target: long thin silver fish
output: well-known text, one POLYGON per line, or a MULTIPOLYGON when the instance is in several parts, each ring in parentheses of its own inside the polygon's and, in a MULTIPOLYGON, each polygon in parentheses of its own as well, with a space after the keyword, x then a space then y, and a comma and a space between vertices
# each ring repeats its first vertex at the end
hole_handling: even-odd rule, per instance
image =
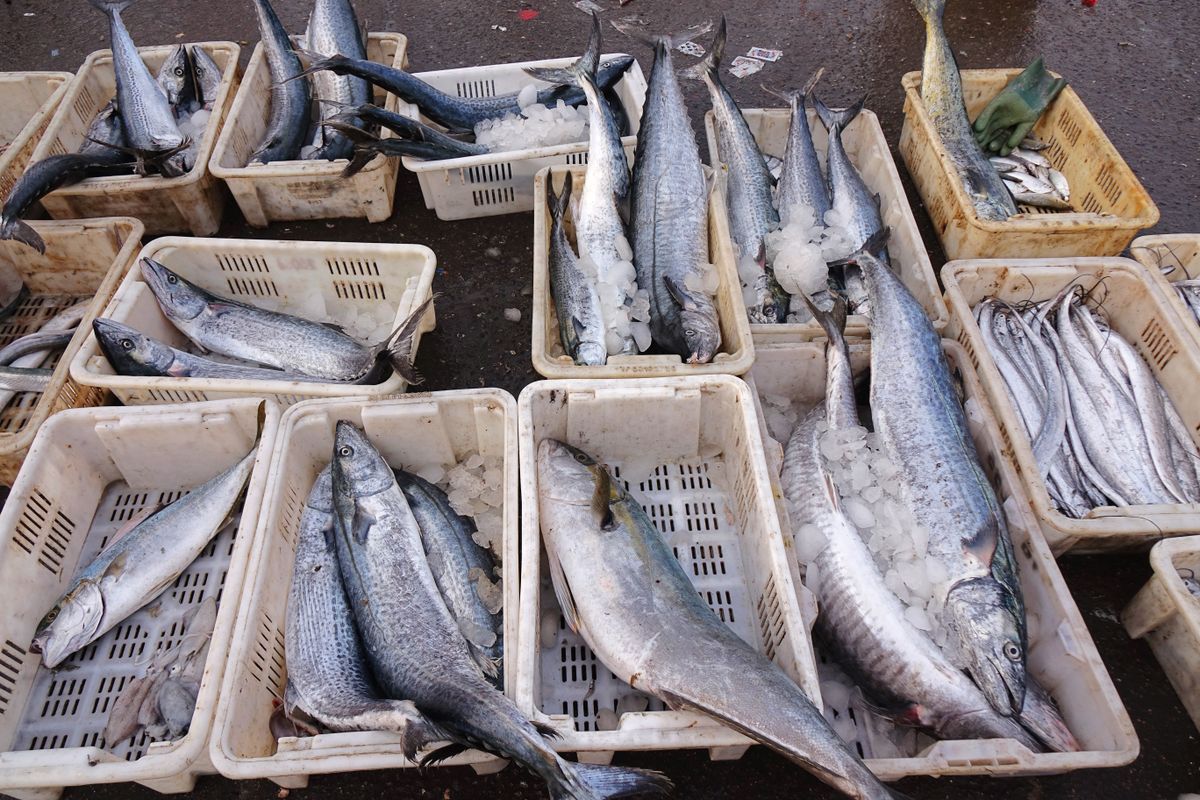
POLYGON ((18 358, 32 353, 62 350, 74 336, 75 328, 63 331, 49 331, 41 330, 22 337, 0 348, 0 365, 9 366, 18 358))
POLYGON ((285 650, 288 678, 287 701, 333 731, 376 730, 394 731, 402 736, 405 755, 412 760, 423 746, 446 737, 407 700, 386 699, 379 691, 357 633, 340 575, 335 538, 331 469, 327 466, 317 476, 302 512, 298 528, 294 568, 286 611, 285 650))
POLYGON ((376 369, 381 360, 387 360, 396 371, 410 383, 420 382, 412 365, 414 336, 433 299, 427 300, 384 341, 367 346, 335 327, 286 314, 269 311, 209 293, 149 258, 142 258, 141 273, 163 312, 175 327, 201 348, 250 362, 326 380, 350 382, 362 379, 376 369))
POLYGON ((549 277, 563 350, 579 365, 604 365, 607 359, 606 334, 600 301, 594 282, 582 269, 567 239, 564 224, 572 188, 572 175, 567 171, 560 194, 555 195, 552 183, 553 174, 547 177, 547 204, 551 218, 549 242, 549 277))
POLYGON ((937 334, 919 304, 893 270, 863 250, 855 257, 865 277, 871 303, 871 404, 876 430, 888 455, 897 466, 906 501, 916 520, 929 531, 928 554, 940 563, 949 579, 937 590, 944 601, 938 620, 948 633, 947 644, 953 662, 964 665, 995 709, 1003 715, 1020 714, 1025 695, 1027 634, 1024 607, 1011 540, 995 492, 984 473, 937 334))
MULTIPOLYGON (((336 55, 366 61, 366 49, 354 10, 349 0, 315 0, 305 35, 305 45, 307 49, 327 57, 336 55)), ((313 75, 314 92, 319 104, 319 117, 323 120, 340 113, 347 106, 355 106, 371 102, 371 85, 360 77, 321 70, 313 75)), ((340 131, 324 129, 318 124, 314 142, 317 148, 311 158, 330 160, 350 158, 354 144, 340 131)))
POLYGON ((226 522, 241 494, 254 462, 254 450, 235 464, 147 519, 113 545, 106 548, 74 578, 69 589, 42 620, 30 646, 32 652, 41 653, 44 666, 53 668, 74 652, 95 640, 154 598, 187 568, 226 522))
POLYGON ((921 92, 922 100, 980 220, 1004 220, 1018 212, 1012 199, 974 140, 963 98, 961 80, 953 52, 942 26, 942 19, 946 0, 912 0, 925 23, 926 37, 921 92))
POLYGON ((309 79, 291 80, 304 71, 300 59, 293 49, 291 40, 268 0, 254 0, 261 41, 271 80, 270 114, 263 137, 250 157, 250 163, 267 163, 297 159, 309 127, 311 112, 311 92, 309 79))
POLYGON ((706 605, 643 509, 590 455, 562 442, 547 437, 539 443, 537 457, 541 530, 556 595, 569 626, 581 635, 605 667, 635 688, 658 697, 673 708, 701 712, 775 750, 850 797, 888 800, 895 797, 842 741, 795 682, 774 663, 745 643, 706 605))
POLYGON ((831 431, 860 427, 848 349, 843 336, 844 306, 829 315, 812 306, 813 312, 827 334, 825 400, 809 412, 796 428, 787 445, 780 478, 795 536, 805 526, 815 526, 827 542, 813 561, 821 578, 814 584, 819 608, 817 631, 839 664, 866 693, 870 702, 903 725, 919 725, 946 739, 1000 738, 1014 739, 1037 753, 1043 748, 1014 720, 997 713, 970 679, 950 662, 927 634, 911 626, 896 595, 889 589, 861 535, 841 508, 838 491, 823 461, 820 444, 824 425, 831 431))
POLYGON ((650 326, 654 343, 690 363, 711 362, 722 342, 716 306, 708 295, 690 288, 703 280, 708 261, 708 190, 692 126, 670 56, 674 47, 705 32, 707 28, 695 29, 676 36, 650 37, 626 25, 618 29, 654 48, 655 56, 648 83, 633 169, 630 233, 638 286, 648 292, 651 304, 650 326))
MULTIPOLYGON (((86 300, 68 307, 49 319, 41 328, 41 332, 62 331, 75 328, 82 320, 91 304, 91 300, 86 300)), ((8 366, 20 368, 37 368, 44 364, 46 359, 52 354, 50 350, 39 350, 15 358, 8 366)), ((14 390, 0 390, 0 409, 6 407, 16 394, 14 390)))
MULTIPOLYGON (((94 7, 102 11, 109 18, 113 68, 116 76, 117 104, 128 145, 135 150, 150 156, 161 155, 181 148, 185 143, 185 138, 179 131, 174 114, 165 94, 147 68, 119 14, 136 0, 89 0, 94 7)), ((176 153, 161 163, 164 176, 173 177, 185 174, 192 166, 184 161, 181 153, 176 153)))
POLYGON ((546 781, 554 800, 585 800, 667 790, 671 782, 652 771, 564 762, 543 739, 548 731, 525 718, 511 701, 487 682, 440 593, 428 564, 418 525, 390 468, 361 430, 346 420, 337 422, 332 473, 338 559, 343 581, 367 655, 382 689, 390 696, 406 698, 447 732, 455 746, 431 754, 427 760, 438 760, 467 747, 478 747, 514 760, 546 781))
POLYGON ((776 323, 785 322, 791 298, 779 285, 769 264, 765 259, 765 237, 780 226, 780 216, 773 203, 773 180, 757 143, 736 103, 720 79, 719 70, 726 42, 726 21, 723 14, 703 63, 702 75, 711 99, 719 148, 728 176, 726 201, 732 237, 742 259, 752 258, 762 271, 754 280, 755 305, 747 310, 751 323, 776 323))

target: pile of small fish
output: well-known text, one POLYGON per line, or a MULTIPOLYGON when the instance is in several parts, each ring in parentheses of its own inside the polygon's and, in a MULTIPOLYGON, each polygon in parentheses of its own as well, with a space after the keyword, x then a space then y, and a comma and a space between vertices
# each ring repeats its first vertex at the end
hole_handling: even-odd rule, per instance
POLYGON ((632 176, 609 105, 599 101, 598 68, 600 33, 599 17, 593 13, 592 33, 584 56, 566 71, 539 74, 568 81, 586 94, 590 113, 588 171, 573 217, 578 257, 569 242, 565 225, 573 186, 569 173, 559 194, 547 186, 547 204, 551 219, 549 238, 549 277, 563 349, 579 365, 601 365, 612 355, 633 355, 653 349, 673 354, 690 364, 711 362, 722 342, 715 301, 719 278, 708 254, 708 189, 696 141, 671 60, 671 48, 704 32, 700 29, 674 38, 647 39, 638 31, 623 27, 623 31, 650 44, 655 49, 632 176))
POLYGON ((421 764, 434 763, 473 747, 512 759, 545 780, 553 798, 601 798, 668 789, 670 781, 653 771, 566 762, 545 741, 551 730, 528 720, 498 688, 501 621, 498 607, 487 607, 475 584, 489 573, 490 556, 473 541, 470 522, 454 513, 441 491, 410 474, 394 472, 360 428, 345 419, 337 423, 331 463, 317 477, 301 518, 286 624, 287 686, 284 713, 302 713, 331 731, 386 730, 399 734, 409 759, 430 743, 449 743, 422 756, 421 764))
MULTIPOLYGON (((831 306, 834 293, 845 296, 856 314, 869 314, 862 274, 854 264, 831 270, 828 264, 851 254, 884 228, 877 195, 868 188, 842 144, 842 133, 862 109, 865 98, 847 109, 831 110, 811 93, 822 72, 818 71, 802 90, 785 95, 792 109, 789 133, 777 187, 757 143, 736 103, 720 79, 718 70, 725 46, 726 27, 723 17, 701 72, 710 92, 720 154, 728 173, 727 205, 746 306, 751 324, 802 322, 812 319, 800 296, 812 295, 822 309, 831 306), (827 180, 814 146, 805 111, 806 99, 810 98, 829 134, 827 180)), ((888 262, 887 250, 881 246, 878 257, 888 262)))
MULTIPOLYGON (((254 0, 272 82, 270 115, 263 141, 250 157, 250 164, 306 158, 330 159, 351 158, 345 174, 354 174, 377 154, 437 160, 582 140, 586 127, 586 115, 573 110, 586 100, 581 88, 563 84, 561 70, 527 70, 546 85, 529 84, 520 91, 488 98, 466 98, 449 95, 407 72, 368 60, 349 0, 317 0, 301 50, 298 54, 267 0, 254 0), (425 117, 442 129, 371 104, 371 85, 417 106, 425 117), (320 108, 315 126, 309 126, 314 96, 320 108), (380 139, 379 129, 388 128, 395 136, 380 139), (300 53, 313 62, 306 70, 301 64, 300 53), (311 129, 315 132, 306 138, 300 133, 311 129)), ((596 85, 624 131, 628 131, 628 120, 613 88, 634 60, 627 56, 606 61, 597 72, 596 85)))
POLYGON ((204 352, 234 359, 229 362, 181 351, 114 320, 97 317, 92 328, 102 351, 117 374, 160 377, 295 381, 368 385, 380 383, 394 371, 410 383, 420 383, 420 377, 413 366, 413 343, 417 329, 433 300, 429 298, 388 336, 373 344, 364 344, 335 326, 215 296, 150 258, 141 259, 141 273, 168 321, 204 352))
POLYGON ((581 636, 606 669, 638 690, 658 698, 670 708, 704 714, 768 746, 850 797, 883 800, 900 797, 883 785, 841 739, 802 690, 779 666, 746 643, 703 601, 672 550, 645 511, 604 466, 582 450, 547 437, 537 444, 537 476, 541 531, 554 590, 568 627, 581 636))
POLYGON ((0 410, 4 409, 21 392, 42 393, 48 388, 59 353, 69 344, 91 301, 84 301, 68 307, 49 319, 36 331, 11 341, 0 348, 0 410))
MULTIPOLYGON (((188 568, 233 515, 255 460, 253 450, 234 465, 172 503, 135 519, 115 534, 100 553, 77 573, 67 591, 41 620, 29 649, 41 654, 43 666, 53 669, 158 597, 188 568)), ((207 641, 215 621, 215 600, 208 609, 203 604, 190 621, 188 633, 177 647, 157 654, 144 677, 129 686, 113 707, 106 732, 106 745, 112 748, 146 725, 152 735, 176 738, 186 733, 206 656, 207 641)))
POLYGON ((806 566, 806 583, 820 606, 816 629, 821 641, 871 705, 902 725, 921 727, 939 738, 1010 738, 1034 752, 1074 750, 1078 747, 1049 697, 1026 670, 1028 643, 1024 602, 1006 518, 982 467, 938 336, 916 300, 892 271, 865 249, 852 257, 862 268, 871 303, 871 434, 861 424, 844 332, 845 308, 839 302, 830 314, 811 307, 828 338, 825 400, 801 419, 786 444, 781 480, 799 555, 806 566), (884 512, 898 517, 898 522, 879 519, 884 512))
POLYGON ((1028 436, 1037 463, 1054 504, 1066 515, 1082 519, 1098 506, 1200 503, 1200 453, 1173 403, 1137 350, 1082 300, 1074 284, 1050 300, 1016 307, 988 298, 973 309, 987 349, 1003 377, 1009 398, 1028 436))
POLYGON ((89 0, 108 16, 117 96, 108 102, 91 122, 78 152, 52 156, 30 165, 12 189, 0 214, 0 239, 16 239, 44 253, 46 247, 40 236, 20 219, 42 197, 58 188, 93 177, 132 174, 146 175, 156 173, 168 178, 183 176, 195 166, 199 149, 209 124, 222 79, 221 70, 203 48, 179 44, 174 47, 155 77, 149 72, 119 14, 136 0, 89 0))
POLYGON ((1050 161, 1039 152, 1048 146, 1044 142, 1028 137, 1007 156, 992 156, 989 161, 1001 175, 1014 200, 1020 204, 1060 211, 1071 210, 1070 199, 1070 187, 1065 175, 1052 167, 1050 161))

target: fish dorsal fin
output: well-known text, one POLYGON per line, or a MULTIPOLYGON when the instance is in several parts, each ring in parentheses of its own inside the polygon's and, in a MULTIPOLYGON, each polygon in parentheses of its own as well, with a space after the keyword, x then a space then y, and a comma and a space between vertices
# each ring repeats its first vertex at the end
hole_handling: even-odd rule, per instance
POLYGON ((546 551, 552 585, 566 623, 571 630, 582 635, 582 621, 579 617, 572 593, 564 571, 559 560, 550 547, 546 551))

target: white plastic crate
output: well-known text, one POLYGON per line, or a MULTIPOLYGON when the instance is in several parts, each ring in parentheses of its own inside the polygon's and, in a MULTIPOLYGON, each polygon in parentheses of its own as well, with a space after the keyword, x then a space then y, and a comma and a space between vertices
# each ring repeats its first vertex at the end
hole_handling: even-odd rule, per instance
POLYGON ((0 260, 15 269, 24 280, 28 293, 14 312, 0 322, 0 347, 39 329, 49 318, 66 308, 92 297, 92 302, 68 346, 45 361, 44 366, 55 370, 45 393, 18 393, 0 412, 0 483, 10 486, 39 427, 52 414, 65 409, 99 405, 107 394, 103 389, 81 386, 69 377, 69 364, 85 339, 92 320, 108 302, 140 246, 144 228, 139 221, 129 218, 98 219, 75 222, 51 221, 29 222, 47 244, 45 255, 19 242, 0 239, 0 260))
POLYGON ((7 198, 16 182, 26 169, 32 154, 66 92, 68 83, 74 76, 67 72, 2 72, 0 76, 0 199, 7 198))
POLYGON ((999 425, 1005 456, 1012 460, 1048 542, 1054 553, 1147 549, 1164 536, 1186 535, 1200 531, 1200 503, 1097 507, 1080 520, 1066 516, 1052 502, 1033 453, 1029 437, 1009 397, 1004 380, 987 349, 971 309, 987 296, 1014 303, 1038 302, 1051 299, 1071 283, 1090 293, 1088 302, 1138 351, 1173 403, 1196 442, 1200 445, 1200 405, 1193 397, 1200 380, 1200 348, 1192 347, 1192 338, 1157 284, 1149 280, 1143 267, 1127 258, 1085 258, 963 260, 946 263, 941 273, 951 317, 945 336, 956 339, 969 355, 999 425))
POLYGON ((552 741, 558 751, 578 752, 580 760, 607 764, 615 752, 706 747, 712 759, 739 759, 753 741, 701 714, 668 710, 651 698, 648 711, 621 713, 615 730, 597 730, 596 719, 601 708, 616 711, 621 697, 638 693, 614 677, 564 622, 549 582, 540 532, 536 454, 539 441, 550 436, 581 448, 608 466, 644 507, 711 608, 754 648, 771 656, 818 704, 820 700, 813 653, 797 600, 794 556, 780 533, 750 391, 734 377, 716 375, 659 379, 542 381, 526 387, 519 398, 522 484, 521 647, 518 665, 517 700, 522 710, 554 726, 563 737, 552 741), (542 646, 542 619, 557 616, 558 629, 551 646, 542 646))
POLYGON ((1150 563, 1155 573, 1122 613, 1122 622, 1132 638, 1144 638, 1151 648, 1194 723, 1200 729, 1200 599, 1190 593, 1183 581, 1184 576, 1195 578, 1200 575, 1200 535, 1160 541, 1150 551, 1150 563))
MULTIPOLYGON (((754 348, 730 242, 728 225, 724 212, 724 192, 716 186, 709 197, 709 257, 719 273, 720 283, 715 299, 722 342, 713 360, 706 364, 687 364, 676 354, 615 355, 608 358, 606 365, 578 366, 563 348, 549 275, 549 234, 551 221, 546 202, 546 183, 552 176, 559 192, 566 171, 572 175, 574 197, 580 197, 586 178, 586 167, 544 167, 535 178, 533 307, 531 356, 535 371, 547 378, 616 378, 745 373, 753 363, 754 348)), ((568 219, 568 229, 574 231, 568 219)))
MULTIPOLYGON (((426 207, 434 210, 440 220, 450 220, 501 215, 529 211, 534 208, 534 177, 544 167, 561 164, 582 165, 587 163, 588 141, 435 161, 405 157, 401 160, 405 168, 417 174, 426 207)), ((572 65, 576 57, 414 73, 416 77, 451 95, 470 98, 491 97, 519 91, 526 84, 549 85, 535 80, 523 71, 527 67, 560 68, 572 65)), ((646 90, 646 81, 638 64, 635 60, 614 87, 629 120, 629 134, 622 138, 628 160, 632 163, 646 90)), ((430 124, 416 105, 399 102, 398 113, 430 124)), ((622 54, 611 53, 601 55, 601 63, 622 54)))
MULTIPOLYGON (((1139 753, 1139 740, 1032 512, 1022 482, 1003 455, 1006 446, 964 348, 949 339, 942 342, 952 371, 960 377, 965 400, 974 399, 983 417, 983 423, 968 422, 983 467, 997 493, 1005 511, 1016 554, 1026 608, 1029 635, 1028 668, 1058 704, 1067 725, 1083 748, 1080 752, 1035 754, 1009 739, 939 741, 922 735, 917 738, 917 751, 904 758, 874 758, 890 726, 851 701, 850 706, 832 709, 837 715, 851 714, 858 722, 859 739, 854 743, 870 768, 884 781, 911 776, 985 775, 1007 776, 1063 773, 1079 769, 1121 766, 1132 762, 1139 753)), ((761 346, 758 360, 750 375, 776 492, 782 496, 779 480, 783 444, 771 438, 762 416, 760 395, 788 396, 803 412, 825 397, 825 345, 821 343, 761 346)), ((852 364, 856 372, 867 366, 870 345, 859 343, 851 346, 852 364)), ((778 504, 784 531, 792 530, 785 507, 778 504)), ((816 618, 811 612, 806 622, 811 626, 816 618)), ((818 651, 818 659, 824 663, 826 656, 818 651)))
MULTIPOLYGON (((399 167, 398 160, 377 155, 357 174, 348 178, 341 176, 348 161, 299 160, 247 166, 248 160, 261 141, 269 121, 271 79, 261 43, 256 45, 208 166, 212 174, 225 182, 250 226, 263 227, 275 221, 362 217, 376 223, 391 217, 399 167)), ((407 65, 407 37, 398 33, 369 33, 367 39, 367 59, 401 69, 407 65)), ((394 112, 399 99, 374 87, 372 102, 394 112)), ((381 134, 385 139, 393 135, 386 128, 381 134)))
MULTIPOLYGON (((518 493, 516 404, 510 394, 493 388, 413 394, 393 399, 352 398, 308 401, 288 409, 282 421, 252 555, 210 747, 213 762, 223 775, 236 779, 267 778, 287 788, 305 787, 309 775, 416 766, 404 757, 398 735, 387 732, 348 732, 275 740, 267 722, 286 686, 285 639, 286 615, 300 515, 315 478, 331 459, 336 421, 347 418, 360 426, 392 466, 418 470, 429 465, 449 466, 476 454, 504 459, 503 557, 504 585, 504 680, 511 698, 516 678, 518 580, 518 493)), ((468 764, 481 773, 500 770, 507 762, 477 751, 469 751, 441 763, 448 765, 468 764)))
POLYGON ((1129 246, 1129 254, 1150 272, 1151 282, 1157 285, 1190 336, 1195 348, 1200 352, 1200 327, 1195 316, 1170 284, 1183 280, 1200 278, 1200 234, 1165 234, 1137 237, 1129 246))
POLYGON ((163 407, 76 409, 57 414, 42 427, 0 516, 0 588, 0 793, 24 799, 54 797, 66 786, 134 781, 162 792, 190 792, 197 776, 214 772, 207 754, 207 743, 279 415, 278 407, 268 400, 242 400, 163 407), (237 524, 227 526, 161 597, 162 612, 139 611, 66 661, 66 669, 46 670, 28 648, 38 622, 67 588, 75 572, 85 566, 113 534, 141 510, 173 500, 241 460, 258 439, 260 444, 237 524), (143 674, 153 653, 178 643, 185 628, 178 615, 213 595, 219 599, 217 617, 190 730, 175 742, 149 742, 143 733, 113 747, 101 740, 112 703, 132 678, 143 674))
MULTIPOLYGON (((218 230, 227 196, 219 180, 208 171, 208 164, 220 129, 237 89, 239 46, 232 42, 213 41, 190 44, 207 52, 222 71, 222 80, 192 170, 179 177, 129 175, 91 178, 48 194, 41 201, 48 214, 59 220, 128 215, 143 221, 148 234, 187 232, 197 236, 212 235, 218 230)), ((89 55, 69 85, 66 94, 33 155, 34 162, 52 155, 78 151, 97 112, 116 94, 111 50, 98 50, 89 55)), ((175 45, 138 48, 138 52, 153 74, 157 72, 175 45)))
MULTIPOLYGON (((922 306, 937 332, 944 329, 949 317, 939 285, 877 116, 869 110, 863 110, 842 133, 842 140, 847 153, 869 189, 879 196, 883 223, 891 229, 887 246, 892 266, 922 306)), ((762 152, 781 159, 785 153, 791 117, 790 109, 743 109, 742 113, 762 152)), ((820 326, 815 321, 801 324, 751 324, 750 328, 756 343, 783 343, 814 340, 823 336, 820 326)), ((828 133, 813 111, 808 110, 807 117, 816 151, 823 165, 827 156, 828 133)), ((713 114, 710 110, 704 116, 710 162, 717 168, 721 161, 713 114)), ((853 315, 848 318, 846 332, 852 339, 869 337, 869 321, 865 316, 853 315)))
MULTIPOLYGON (((352 308, 361 313, 385 305, 394 312, 397 325, 430 296, 436 261, 433 251, 422 245, 166 237, 156 240, 142 250, 102 315, 185 351, 190 343, 163 315, 139 268, 141 256, 155 259, 192 282, 216 294, 252 304, 261 297, 283 312, 298 313, 306 295, 319 290, 330 315, 352 308)), ((126 405, 182 402, 250 396, 269 396, 285 407, 308 398, 354 395, 378 396, 403 392, 408 384, 395 373, 381 383, 368 386, 276 380, 248 380, 126 376, 116 375, 101 351, 94 333, 90 333, 71 364, 71 377, 81 384, 109 389, 126 405)), ((415 355, 421 334, 433 330, 435 322, 432 306, 419 328, 413 351, 415 355)))

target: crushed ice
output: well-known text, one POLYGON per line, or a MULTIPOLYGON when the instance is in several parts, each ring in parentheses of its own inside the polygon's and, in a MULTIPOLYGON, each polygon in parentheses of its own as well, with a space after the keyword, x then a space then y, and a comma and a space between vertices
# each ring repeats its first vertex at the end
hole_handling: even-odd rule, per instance
POLYGON ((519 113, 510 113, 501 118, 484 120, 475 126, 475 142, 494 152, 518 150, 586 141, 588 136, 589 118, 586 106, 573 107, 560 100, 552 108, 536 102, 537 86, 528 83, 518 95, 519 113))

